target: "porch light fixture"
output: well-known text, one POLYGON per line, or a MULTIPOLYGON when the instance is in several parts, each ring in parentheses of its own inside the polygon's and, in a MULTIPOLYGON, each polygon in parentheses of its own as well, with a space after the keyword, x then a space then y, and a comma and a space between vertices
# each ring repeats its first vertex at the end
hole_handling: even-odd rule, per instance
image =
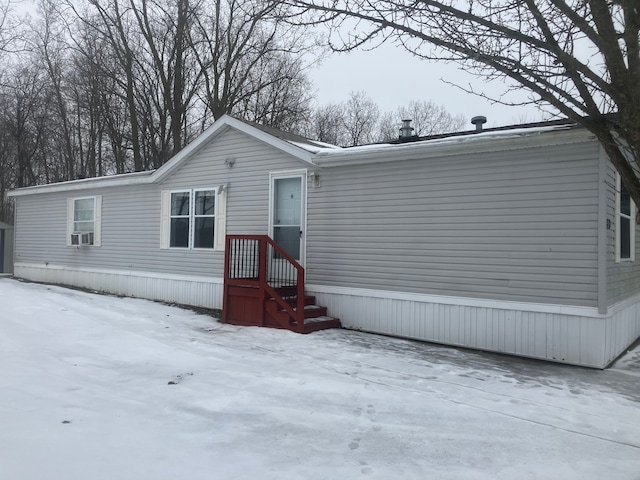
POLYGON ((225 161, 225 165, 229 168, 232 168, 235 163, 236 159, 232 157, 228 157, 230 158, 225 158, 224 163, 225 161))
POLYGON ((219 195, 228 190, 228 184, 223 184, 219 186, 218 185, 217 194, 219 195))
POLYGON ((314 188, 315 187, 319 187, 320 183, 320 177, 318 172, 312 172, 309 174, 309 178, 314 188))

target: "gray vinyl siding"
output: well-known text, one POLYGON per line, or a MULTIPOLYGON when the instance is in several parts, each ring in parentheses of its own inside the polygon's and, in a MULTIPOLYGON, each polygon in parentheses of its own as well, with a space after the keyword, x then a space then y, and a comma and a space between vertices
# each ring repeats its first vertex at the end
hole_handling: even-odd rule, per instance
POLYGON ((228 183, 227 208, 227 234, 268 234, 269 218, 269 173, 306 168, 307 164, 255 139, 235 130, 229 130, 218 137, 195 157, 191 159, 159 186, 161 190, 215 186, 228 183), (235 163, 231 169, 225 165, 225 158, 235 158, 235 163))
POLYGON ((595 142, 515 151, 323 169, 319 188, 310 188, 308 206, 307 281, 312 284, 494 299, 586 306, 597 306, 598 147, 595 142))
POLYGON ((223 133, 189 160, 176 172, 160 184, 128 186, 24 196, 16 198, 17 237, 16 261, 112 270, 155 272, 178 275, 190 275, 222 278, 224 251, 169 249, 160 249, 161 191, 168 190, 213 187, 228 183, 227 214, 227 233, 268 233, 269 171, 305 168, 304 163, 235 130, 230 130, 223 133), (102 194, 102 245, 98 247, 66 247, 67 198, 79 197, 102 194), (224 159, 232 155, 237 161, 231 170, 224 163, 224 159))
POLYGON ((615 167, 608 161, 606 181, 607 187, 607 217, 611 222, 611 226, 607 233, 607 269, 608 303, 612 305, 627 298, 637 295, 640 291, 640 230, 634 221, 635 231, 635 262, 621 261, 616 263, 615 259, 616 239, 616 233, 615 229, 616 219, 616 210, 615 206, 616 192, 616 174, 615 167))
POLYGON ((122 187, 74 192, 63 192, 17 197, 16 262, 40 263, 102 269, 158 271, 166 271, 158 260, 160 210, 159 195, 153 186, 137 186, 136 188, 122 187), (67 225, 67 199, 102 194, 101 230, 102 247, 70 247, 66 245, 67 225))

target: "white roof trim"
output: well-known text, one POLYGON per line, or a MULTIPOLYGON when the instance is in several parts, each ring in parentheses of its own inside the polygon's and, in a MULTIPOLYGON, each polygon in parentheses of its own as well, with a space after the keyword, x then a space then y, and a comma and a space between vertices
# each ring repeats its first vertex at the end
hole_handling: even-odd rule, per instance
POLYGON ((570 129, 563 126, 559 127, 527 128, 473 134, 397 144, 380 144, 346 148, 342 151, 324 150, 316 154, 313 159, 316 165, 326 167, 348 165, 355 165, 407 160, 411 160, 458 155, 503 151, 546 145, 555 145, 580 142, 594 138, 592 134, 584 129, 570 129))
POLYGON ((217 121, 201 134, 192 142, 184 148, 169 161, 155 172, 153 181, 157 182, 161 181, 186 161, 186 159, 209 142, 213 138, 229 128, 234 128, 297 158, 312 165, 312 153, 298 146, 269 134, 242 121, 236 119, 227 115, 223 115, 217 121))
POLYGON ((176 170, 191 156, 206 145, 217 135, 229 129, 233 128, 311 165, 325 167, 367 164, 448 156, 503 151, 547 145, 556 145, 581 142, 595 138, 584 128, 572 128, 566 125, 531 128, 519 128, 478 133, 405 143, 393 144, 379 144, 345 148, 338 148, 333 146, 319 147, 281 139, 251 125, 227 115, 224 115, 158 170, 94 178, 23 188, 9 192, 8 195, 13 197, 25 195, 137 184, 150 184, 160 182, 176 170))
POLYGON ((14 197, 27 195, 66 191, 73 191, 86 189, 129 185, 158 183, 168 176, 177 169, 192 155, 210 142, 214 137, 230 128, 234 128, 297 158, 305 162, 313 165, 312 159, 313 153, 290 142, 280 139, 246 123, 229 116, 225 114, 189 144, 158 170, 139 172, 103 177, 97 177, 22 188, 8 192, 8 196, 14 197))
POLYGON ((51 184, 26 187, 11 191, 6 194, 10 197, 14 197, 35 194, 50 193, 55 192, 84 190, 92 188, 97 188, 121 186, 136 184, 152 184, 154 171, 144 171, 138 172, 108 176, 87 178, 88 179, 75 180, 51 184))

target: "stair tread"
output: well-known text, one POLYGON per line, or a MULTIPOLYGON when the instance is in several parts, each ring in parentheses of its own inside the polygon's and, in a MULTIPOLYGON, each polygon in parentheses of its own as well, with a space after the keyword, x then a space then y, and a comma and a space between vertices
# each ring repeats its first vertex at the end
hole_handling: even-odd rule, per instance
POLYGON ((330 321, 339 320, 335 318, 328 316, 318 316, 320 317, 305 318, 305 324, 310 323, 322 322, 326 321, 330 321))

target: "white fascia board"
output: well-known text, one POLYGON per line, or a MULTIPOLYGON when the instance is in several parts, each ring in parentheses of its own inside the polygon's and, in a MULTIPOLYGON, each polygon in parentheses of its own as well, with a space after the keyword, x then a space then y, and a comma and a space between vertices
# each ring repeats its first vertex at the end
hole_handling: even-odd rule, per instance
POLYGON ((229 116, 225 116, 221 117, 221 121, 224 119, 227 125, 243 132, 257 139, 291 155, 309 164, 313 165, 312 159, 313 153, 300 146, 302 144, 296 144, 280 139, 246 123, 229 116))
POLYGON ((412 160, 459 155, 504 151, 535 147, 577 143, 595 139, 594 135, 583 129, 559 129, 555 131, 550 130, 529 132, 525 130, 515 131, 487 132, 487 134, 473 134, 462 137, 450 137, 443 139, 410 143, 375 145, 367 146, 367 148, 354 147, 338 151, 325 150, 316 154, 313 159, 315 164, 324 167, 368 164, 407 160, 412 160))
POLYGON ((188 158, 210 142, 216 136, 224 132, 229 128, 233 128, 253 137, 312 165, 312 153, 260 130, 246 123, 227 115, 223 115, 193 141, 185 147, 167 163, 160 168, 154 173, 153 178, 154 183, 160 182, 181 166, 188 158))
POLYGON ((7 194, 11 197, 56 192, 82 190, 86 189, 141 184, 159 183, 182 165, 188 158, 210 142, 216 136, 230 128, 234 128, 297 158, 309 164, 313 165, 312 159, 313 153, 301 147, 275 137, 252 126, 227 115, 224 115, 177 154, 167 163, 155 171, 148 171, 105 177, 98 177, 23 188, 11 191, 7 194))
POLYGON ((6 196, 13 197, 58 192, 74 191, 99 188, 108 187, 113 187, 138 184, 151 184, 154 171, 145 171, 102 177, 96 177, 78 180, 69 181, 52 184, 41 185, 21 188, 8 192, 6 196))

